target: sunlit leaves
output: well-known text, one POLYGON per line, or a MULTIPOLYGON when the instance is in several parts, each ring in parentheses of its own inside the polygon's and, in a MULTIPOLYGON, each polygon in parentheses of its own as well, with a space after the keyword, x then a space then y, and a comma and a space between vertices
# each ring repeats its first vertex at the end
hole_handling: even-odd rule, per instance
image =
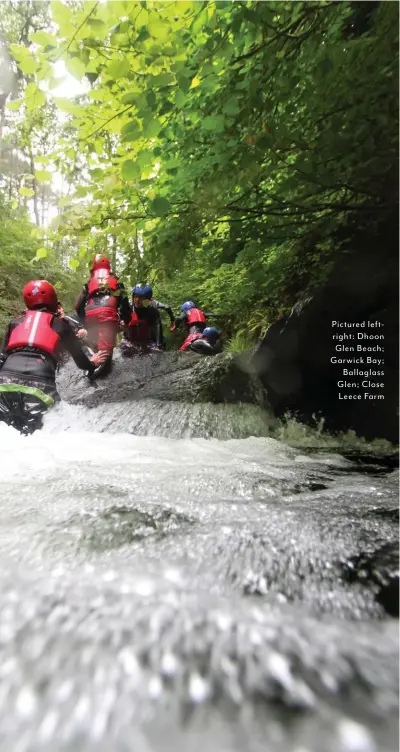
POLYGON ((47 257, 48 253, 47 249, 45 247, 41 247, 37 249, 36 254, 36 259, 42 259, 47 257))
POLYGON ((25 90, 25 102, 27 110, 31 111, 44 105, 46 101, 46 97, 44 93, 39 88, 36 83, 30 82, 27 86, 25 90))
POLYGON ((7 102, 7 108, 11 110, 17 110, 21 108, 21 107, 24 103, 24 99, 17 99, 19 100, 14 100, 7 102))
POLYGON ((73 14, 72 10, 59 0, 52 0, 50 4, 51 14, 54 21, 59 27, 62 34, 69 32, 71 35, 71 30, 73 27, 74 14, 73 14))
POLYGON ((44 47, 58 47, 58 41, 56 36, 44 30, 40 30, 30 35, 30 38, 33 43, 40 45, 44 47))
POLYGON ((136 141, 141 133, 141 127, 140 123, 138 119, 133 119, 122 128, 121 133, 122 141, 123 143, 128 142, 136 141))
POLYGON ((108 74, 111 78, 115 80, 125 77, 129 74, 130 70, 130 64, 128 59, 125 56, 115 60, 109 65, 107 70, 108 74))
POLYGON ((19 189, 19 193, 21 196, 28 197, 34 196, 35 193, 33 189, 26 187, 22 187, 20 188, 19 189))
POLYGON ((138 163, 132 160, 128 159, 123 162, 122 167, 122 176, 124 180, 129 181, 136 179, 140 175, 140 171, 138 163))
POLYGON ((73 76, 79 80, 81 80, 86 71, 86 67, 84 63, 77 57, 69 57, 66 61, 65 65, 69 73, 73 76))
POLYGON ((158 40, 165 41, 167 40, 170 33, 170 27, 167 21, 162 19, 158 20, 156 16, 156 18, 150 20, 147 27, 150 35, 158 40))
POLYGON ((49 172, 44 170, 35 170, 35 177, 38 182, 39 183, 43 183, 50 182, 52 179, 52 173, 49 172))

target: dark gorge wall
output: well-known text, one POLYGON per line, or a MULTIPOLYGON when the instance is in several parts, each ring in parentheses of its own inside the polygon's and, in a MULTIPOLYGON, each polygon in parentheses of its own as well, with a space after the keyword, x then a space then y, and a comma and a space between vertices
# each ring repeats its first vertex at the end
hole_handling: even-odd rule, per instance
POLYGON ((398 438, 398 214, 376 230, 360 232, 353 246, 340 252, 327 283, 313 294, 303 298, 292 308, 290 315, 272 324, 267 331, 253 358, 256 371, 267 390, 270 403, 277 416, 290 411, 306 422, 312 422, 314 417, 324 417, 326 426, 331 432, 352 429, 366 438, 382 437, 395 442, 398 438), (358 339, 358 333, 383 334, 385 339, 358 339), (330 359, 334 356, 354 361, 347 364, 332 364, 330 359), (332 325, 333 321, 351 324, 365 322, 362 327, 348 327, 332 325), (384 388, 362 387, 363 380, 376 384, 384 383, 384 388), (333 335, 350 334, 354 339, 339 339, 333 335), (338 388, 339 381, 358 386, 338 388), (334 349, 338 344, 350 348, 341 352, 334 349), (383 376, 361 375, 373 371, 383 376), (344 367, 353 375, 343 375, 344 367), (357 350, 358 345, 371 350, 357 350), (377 321, 381 326, 370 327, 377 321), (371 393, 374 398, 364 397, 371 393), (377 345, 383 349, 373 350, 377 345))

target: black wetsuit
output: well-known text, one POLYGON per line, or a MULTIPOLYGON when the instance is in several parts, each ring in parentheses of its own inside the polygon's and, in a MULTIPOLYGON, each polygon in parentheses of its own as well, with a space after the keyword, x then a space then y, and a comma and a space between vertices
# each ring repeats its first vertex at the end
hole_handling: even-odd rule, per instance
MULTIPOLYGON (((149 306, 157 310, 157 312, 161 311, 166 311, 170 319, 170 323, 173 324, 174 322, 174 315, 171 307, 159 301, 153 299, 149 302, 149 306)), ((158 333, 157 340, 158 346, 165 348, 166 342, 163 333, 163 328, 161 318, 158 312, 158 333)))
POLYGON ((24 321, 25 313, 12 320, 7 328, 0 352, 0 419, 25 433, 29 433, 41 427, 43 413, 60 398, 56 389, 55 379, 57 367, 63 351, 67 351, 73 358, 77 366, 90 374, 94 373, 95 367, 84 353, 82 346, 68 322, 54 315, 50 325, 51 329, 59 335, 59 342, 53 355, 33 347, 25 346, 7 353, 7 347, 12 331, 24 321))

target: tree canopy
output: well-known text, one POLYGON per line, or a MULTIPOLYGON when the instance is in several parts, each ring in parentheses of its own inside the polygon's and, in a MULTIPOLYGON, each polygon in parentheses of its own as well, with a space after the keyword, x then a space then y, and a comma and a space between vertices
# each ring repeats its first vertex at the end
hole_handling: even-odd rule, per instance
POLYGON ((337 255, 350 247, 355 228, 375 233, 397 210, 398 100, 398 4, 393 2, 274 1, 174 2, 169 1, 45 2, 1 3, 2 36, 7 42, 9 70, 18 83, 4 92, 4 120, 12 118, 18 146, 26 148, 30 177, 11 189, 34 204, 38 224, 40 186, 51 186, 53 173, 62 175, 69 192, 59 198, 57 216, 42 230, 37 259, 67 247, 68 266, 85 276, 87 257, 100 250, 111 254, 128 281, 148 278, 175 305, 190 296, 218 312, 230 313, 232 325, 258 334, 266 319, 265 309, 254 308, 263 300, 273 313, 288 308, 304 291, 322 283, 337 255), (87 92, 68 99, 55 96, 59 61, 77 81, 87 83, 87 92), (15 15, 23 9, 30 22, 21 30, 15 15))

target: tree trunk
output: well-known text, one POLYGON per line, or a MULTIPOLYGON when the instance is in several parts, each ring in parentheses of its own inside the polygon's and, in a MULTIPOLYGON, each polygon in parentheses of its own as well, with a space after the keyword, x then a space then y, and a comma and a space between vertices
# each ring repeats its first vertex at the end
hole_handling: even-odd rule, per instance
MULTIPOLYGON (((38 227, 40 226, 40 220, 37 190, 38 192, 38 183, 35 177, 33 182, 32 187, 34 191, 33 202, 34 208, 35 222, 38 227)), ((30 148, 29 154, 30 164, 30 168, 32 176, 36 175, 35 174, 34 161, 33 154, 30 148)))

